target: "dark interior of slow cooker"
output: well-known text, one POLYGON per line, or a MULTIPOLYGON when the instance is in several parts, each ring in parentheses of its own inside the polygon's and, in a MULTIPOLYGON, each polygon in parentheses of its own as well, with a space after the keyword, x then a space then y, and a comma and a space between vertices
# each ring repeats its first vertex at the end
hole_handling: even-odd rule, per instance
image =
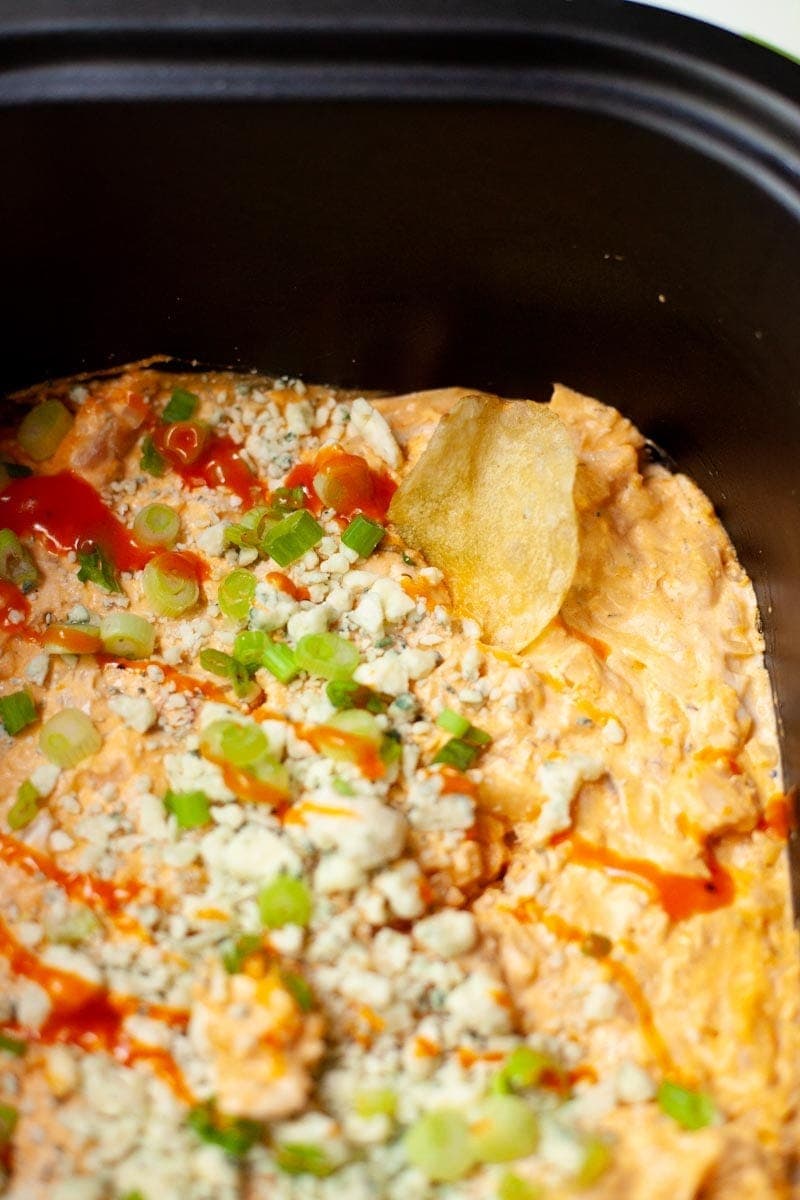
POLYGON ((455 383, 543 399, 556 378, 618 406, 700 483, 716 503, 758 588, 785 728, 786 765, 790 779, 800 773, 800 501, 797 488, 800 274, 800 227, 780 203, 726 166, 634 123, 545 105, 295 103, 62 106, 0 110, 4 185, 0 189, 0 316, 3 333, 2 388, 159 352, 367 388, 408 389, 455 383))

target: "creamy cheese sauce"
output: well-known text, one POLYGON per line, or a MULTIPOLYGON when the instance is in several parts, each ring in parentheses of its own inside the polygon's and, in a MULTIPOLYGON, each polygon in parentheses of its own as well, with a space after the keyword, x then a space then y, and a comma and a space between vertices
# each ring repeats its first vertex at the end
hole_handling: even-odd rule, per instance
POLYGON ((772 702, 753 591, 709 502, 689 480, 648 462, 640 433, 614 409, 557 386, 551 403, 575 439, 581 552, 576 577, 558 619, 519 657, 483 643, 478 625, 453 611, 444 579, 388 531, 375 552, 363 558, 341 540, 354 513, 385 525, 390 494, 464 389, 373 399, 249 375, 173 375, 148 367, 34 390, 23 402, 61 399, 76 419, 51 457, 33 462, 9 431, 0 458, 33 470, 0 490, 0 528, 15 530, 36 561, 38 585, 24 594, 7 579, 0 584, 0 697, 27 690, 37 718, 0 747, 0 1150, 8 1195, 16 1200, 168 1200, 331 1200, 347 1191, 364 1200, 566 1197, 765 1197, 797 1194, 800 957, 791 922, 785 844, 787 811, 772 702), (291 651, 306 634, 337 633, 358 649, 359 704, 372 704, 372 741, 340 727, 323 678, 302 671, 285 684, 263 667, 239 690, 199 665, 204 649, 231 655, 242 630, 263 631, 291 651), (539 1130, 522 1155, 477 1155, 440 1177, 420 1165, 411 1136, 431 1113, 456 1113, 474 1146, 508 1057, 522 1049, 542 1056, 537 1078, 509 1089, 539 1130), (143 588, 143 569, 154 554, 131 532, 137 512, 158 501, 181 516, 177 552, 200 587, 199 602, 178 616, 157 615, 143 588), (315 546, 284 565, 227 535, 252 506, 274 503, 284 487, 321 525, 315 546), (100 748, 62 769, 40 751, 41 724, 65 707, 82 710, 100 734, 100 748), (223 719, 264 733, 272 765, 268 778, 207 749, 210 726, 223 719), (118 612, 143 615, 156 629, 152 656, 130 661, 100 645, 94 627, 118 612), (449 735, 436 720, 447 709, 491 737, 464 771, 433 762, 449 735), (256 592, 238 623, 219 610, 219 585, 236 568, 253 574, 256 592), (301 904, 284 923, 265 919, 270 886, 300 880, 301 904), (120 591, 77 579, 88 546, 101 546, 120 591), (196 826, 182 827, 164 800, 171 793, 201 793, 205 809, 196 826), (160 418, 176 388, 198 398, 188 425, 160 418), (665 1083, 704 1111, 688 1130, 665 1098, 665 1083), (11 814, 26 780, 37 798, 24 824, 11 814))

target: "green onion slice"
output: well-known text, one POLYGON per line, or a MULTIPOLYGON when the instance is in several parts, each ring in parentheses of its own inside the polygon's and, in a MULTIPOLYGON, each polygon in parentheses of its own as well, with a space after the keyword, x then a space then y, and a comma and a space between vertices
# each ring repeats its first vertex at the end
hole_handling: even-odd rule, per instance
POLYGON ((28 1045, 26 1041, 11 1036, 0 1031, 0 1050, 18 1057, 22 1056, 27 1052, 28 1045))
POLYGON ((177 388, 172 392, 171 397, 162 413, 162 421, 169 423, 188 420, 194 416, 199 404, 199 397, 185 389, 177 388))
POLYGON ((312 912, 312 899, 310 891, 304 880, 287 875, 281 874, 264 886, 261 890, 258 897, 259 910, 262 922, 267 928, 274 929, 280 928, 288 924, 307 926, 312 912))
POLYGON ((150 435, 148 435, 143 439, 141 448, 142 452, 139 465, 141 469, 155 477, 159 477, 163 476, 167 469, 167 465, 166 461, 156 448, 150 435))
POLYGON ((273 510, 279 513, 287 513, 296 511, 304 507, 305 501, 305 493, 303 487, 280 487, 273 492, 271 498, 273 510))
POLYGON ((295 650, 298 666, 309 673, 330 680, 345 681, 351 678, 360 661, 360 656, 357 648, 351 641, 332 633, 317 633, 304 635, 298 642, 295 650))
POLYGON ((35 588, 39 580, 39 572, 30 551, 21 542, 15 533, 9 529, 1 529, 0 534, 0 578, 15 585, 25 594, 35 588))
POLYGON ((208 797, 200 790, 191 792, 179 793, 168 791, 163 799, 166 810, 175 816, 178 826, 183 829, 191 829, 198 828, 208 823, 210 819, 210 810, 208 797))
POLYGON ((138 512, 133 525, 135 535, 142 544, 149 547, 170 548, 177 542, 180 534, 181 523, 178 513, 167 505, 160 503, 148 504, 138 512))
POLYGON ((263 938, 257 934, 242 934, 224 948, 222 954, 222 961, 224 968, 228 974, 236 974, 240 972, 245 961, 252 955, 263 948, 263 938))
POLYGON ((237 622, 246 622, 255 597, 256 589, 256 578, 250 571, 240 568, 228 574, 220 583, 218 593, 218 604, 223 614, 230 619, 237 622))
POLYGON ((361 514, 357 514, 342 533, 341 538, 343 544, 356 552, 362 557, 368 557, 375 550, 385 534, 384 527, 361 514))
POLYGON ((268 635, 262 630, 247 630, 237 634, 233 646, 233 657, 245 667, 254 669, 262 666, 262 659, 269 640, 268 635))
POLYGON ((268 529, 278 523, 278 518, 274 516, 271 509, 265 506, 256 506, 244 513, 240 522, 226 526, 224 537, 226 544, 242 547, 259 547, 268 529))
POLYGON ((8 813, 7 819, 9 827, 12 831, 17 831, 29 825, 35 818, 44 803, 44 799, 30 780, 25 780, 18 786, 16 799, 8 813))
POLYGON ((277 1145, 274 1150, 276 1164, 281 1171, 291 1175, 309 1174, 319 1178, 323 1178, 333 1173, 335 1167, 322 1147, 307 1143, 285 1142, 277 1145))
POLYGON ((472 1168, 476 1162, 469 1127, 465 1118, 460 1112, 450 1109, 442 1109, 429 1112, 420 1117, 409 1129, 404 1140, 405 1153, 409 1161, 434 1182, 451 1182, 464 1177, 472 1168))
POLYGON ((495 1094, 488 1097, 482 1102, 475 1121, 470 1128, 472 1148, 475 1158, 484 1163, 502 1163, 529 1156, 535 1149, 539 1139, 538 1119, 533 1109, 522 1098, 512 1095, 495 1094))
POLYGON ((509 1093, 536 1087, 545 1071, 554 1070, 560 1073, 561 1069, 551 1056, 528 1046, 520 1045, 512 1051, 492 1082, 492 1091, 496 1093, 509 1093))
POLYGON ((686 1130, 697 1130, 713 1124, 718 1119, 718 1110, 713 1100, 708 1094, 688 1089, 674 1082, 666 1080, 660 1085, 657 1094, 657 1099, 662 1111, 673 1119, 686 1130))
POLYGON ((374 714, 386 713, 387 702, 377 693, 365 686, 358 684, 351 680, 332 680, 326 686, 326 694, 332 705, 337 709, 362 708, 374 714))
POLYGON ((64 404, 54 399, 46 401, 30 410, 22 420, 17 433, 17 441, 28 456, 35 461, 42 461, 52 456, 72 426, 74 418, 64 404))
POLYGON ((497 1194, 498 1200, 541 1200, 542 1194, 539 1186, 509 1171, 502 1178, 499 1185, 497 1194))
POLYGON ((471 724, 469 720, 463 716, 448 708, 445 708, 436 719, 436 724, 443 729, 457 738, 461 738, 468 732, 471 724))
POLYGON ((136 660, 147 659, 152 655, 155 644, 156 632, 154 626, 143 617, 136 614, 115 611, 104 618, 100 626, 100 638, 106 652, 121 658, 136 660))
POLYGON ((156 555, 145 566, 142 576, 142 582, 145 595, 153 611, 162 616, 175 617, 182 615, 196 605, 200 596, 200 588, 193 565, 188 559, 176 552, 167 551, 156 555))
POLYGON ((360 1090, 354 1096, 354 1106, 356 1114, 363 1118, 369 1118, 379 1115, 393 1116, 396 1110, 398 1099, 397 1093, 392 1089, 384 1087, 360 1090))
POLYGON ((270 557, 282 567, 290 565, 319 543, 324 535, 323 529, 307 510, 303 509, 289 515, 267 530, 263 537, 260 548, 263 554, 270 557))
POLYGON ((200 652, 199 658, 200 666, 205 670, 229 681, 238 697, 247 700, 258 694, 260 690, 251 678, 249 670, 241 663, 231 656, 214 648, 206 648, 200 652))
POLYGON ((202 1141, 218 1146, 230 1157, 236 1160, 244 1158, 250 1150, 265 1135, 262 1123, 244 1118, 227 1117, 217 1112, 213 1102, 208 1101, 190 1110, 187 1119, 188 1125, 202 1141))
POLYGON ((326 725, 371 743, 377 747, 381 744, 383 735, 373 715, 362 709, 341 710, 334 714, 326 721, 326 725))
POLYGON ((286 971, 281 971, 281 981, 292 996, 301 1012, 308 1013, 314 1009, 314 997, 313 992, 306 979, 297 973, 286 971))
POLYGON ((103 739, 89 717, 77 708, 64 708, 52 716, 43 724, 39 739, 40 750, 50 761, 63 768, 73 768, 84 759, 98 752, 102 747, 103 739))
POLYGON ((599 1137, 592 1135, 586 1135, 582 1146, 583 1156, 581 1165, 576 1176, 576 1181, 580 1187, 590 1187, 603 1175, 610 1165, 612 1160, 611 1148, 608 1142, 599 1137))
POLYGON ((212 722, 206 726, 201 735, 201 751, 211 758, 228 762, 237 767, 245 768, 253 766, 269 754, 269 742, 263 730, 253 723, 244 724, 229 720, 222 719, 212 722))
POLYGON ((0 1146, 6 1145, 10 1139, 12 1135, 18 1120, 19 1113, 16 1107, 4 1103, 0 1103, 0 1146))
POLYGON ((296 654, 287 644, 267 638, 262 654, 261 665, 265 668, 283 684, 288 684, 298 675, 300 668, 296 654))
POLYGON ((36 706, 30 694, 24 690, 0 697, 0 721, 8 734, 14 736, 36 720, 37 716, 36 706))
POLYGON ((77 556, 80 567, 77 573, 78 580, 82 582, 93 582, 110 592, 121 594, 122 590, 114 565, 99 546, 92 546, 77 552, 77 556))
POLYGON ((447 741, 440 749, 434 757, 433 762, 453 767, 458 770, 465 771, 472 766, 478 755, 478 749, 462 739, 454 737, 447 741))

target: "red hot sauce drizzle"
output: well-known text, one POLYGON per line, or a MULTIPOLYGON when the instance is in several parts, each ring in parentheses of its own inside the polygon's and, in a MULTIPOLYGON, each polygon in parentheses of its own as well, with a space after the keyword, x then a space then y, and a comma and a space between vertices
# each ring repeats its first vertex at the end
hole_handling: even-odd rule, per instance
POLYGON ((319 474, 325 478, 326 506, 332 507, 339 516, 349 517, 359 513, 379 522, 385 522, 389 505, 397 485, 389 476, 371 468, 363 457, 346 453, 337 447, 324 447, 312 463, 300 463, 292 469, 285 481, 285 487, 302 487, 306 499, 305 506, 314 513, 319 513, 323 505, 314 487, 314 480, 319 474))
POLYGON ((246 503, 255 503, 263 496, 263 489, 241 455, 239 446, 228 436, 208 436, 207 427, 198 422, 182 422, 157 428, 153 435, 155 448, 189 487, 225 488, 241 498, 246 503))

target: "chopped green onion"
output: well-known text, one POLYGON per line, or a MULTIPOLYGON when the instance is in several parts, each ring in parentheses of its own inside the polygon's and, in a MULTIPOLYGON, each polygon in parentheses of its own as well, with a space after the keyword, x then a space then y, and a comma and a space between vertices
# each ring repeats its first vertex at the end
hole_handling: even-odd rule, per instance
POLYGON ((177 793, 169 790, 164 797, 164 804, 166 809, 175 816, 179 828, 186 829, 198 828, 208 823, 210 819, 210 811, 208 797, 200 790, 191 792, 177 793))
POLYGON ((355 796, 356 790, 350 782, 336 775, 331 781, 333 789, 339 794, 345 796, 355 796))
POLYGON ((76 905, 71 908, 65 918, 53 923, 47 921, 45 926, 48 939, 58 944, 78 945, 83 943, 102 931, 103 927, 99 918, 91 909, 83 905, 76 905))
POLYGON ((323 1148, 311 1144, 290 1142, 286 1142, 276 1146, 274 1151, 276 1163, 279 1169, 288 1174, 293 1175, 308 1174, 321 1178, 328 1176, 335 1170, 335 1165, 331 1161, 323 1148))
POLYGON ((160 616, 177 617, 188 611, 197 604, 200 594, 199 583, 190 563, 175 552, 165 552, 156 555, 147 563, 142 574, 142 582, 145 595, 152 609, 160 616))
POLYGON ((76 575, 80 582, 93 582, 110 592, 121 594, 122 590, 114 566, 99 545, 76 552, 80 568, 76 575))
POLYGON ((16 1107, 2 1103, 0 1103, 0 1146, 7 1144, 11 1137, 18 1120, 19 1113, 16 1107))
POLYGON ((188 420, 194 416, 199 403, 199 396, 181 388, 177 388, 173 391, 169 401, 162 412, 161 419, 166 423, 170 423, 188 420))
POLYGON ((251 606, 254 602, 256 589, 256 578, 250 571, 240 568, 228 574, 220 583, 217 598, 220 609, 225 616, 234 621, 243 622, 247 620, 251 606))
POLYGON ((535 1087, 546 1070, 559 1069, 551 1056, 523 1044, 513 1050, 492 1082, 492 1092, 506 1094, 535 1087))
POLYGON ((223 950, 222 957, 223 966, 228 974, 236 974, 240 972, 246 960, 252 955, 262 949, 263 945, 262 936, 255 934, 243 934, 238 937, 223 950))
POLYGON ((137 1189, 126 1193, 119 1200, 147 1200, 143 1192, 137 1189))
POLYGON ((593 1135, 586 1135, 583 1144, 583 1159, 576 1176, 576 1182, 581 1187, 590 1187, 603 1175, 610 1165, 612 1160, 611 1146, 605 1140, 593 1135))
POLYGON ((136 660, 147 659, 152 655, 155 644, 156 631, 153 625, 144 618, 136 614, 121 612, 114 612, 105 617, 100 623, 100 638, 106 652, 121 658, 136 660))
POLYGON ((218 1114, 212 1101, 208 1101, 190 1110, 187 1119, 188 1125, 202 1141, 219 1147, 232 1158, 238 1160, 244 1158, 250 1150, 264 1136, 264 1129, 261 1123, 244 1118, 233 1118, 218 1114))
POLYGON ((210 723, 203 731, 201 737, 201 748, 210 758, 222 760, 238 767, 247 768, 257 763, 269 753, 269 742, 263 730, 253 723, 244 724, 234 721, 222 719, 210 723))
POLYGON ((327 684, 326 694, 331 703, 336 709, 357 708, 362 708, 374 714, 380 714, 386 711, 387 705, 380 695, 369 688, 358 684, 351 680, 332 680, 327 684))
POLYGON ((271 755, 267 755, 249 769, 249 773, 262 783, 267 785, 274 790, 289 796, 291 787, 288 771, 285 765, 276 761, 271 755))
POLYGON ((688 1130, 698 1130, 716 1122, 718 1115, 718 1110, 713 1100, 708 1094, 685 1088, 674 1082, 665 1080, 660 1086, 657 1093, 657 1100, 663 1112, 675 1120, 679 1125, 688 1130))
POLYGON ((64 655, 71 654, 93 654, 101 649, 100 626, 87 623, 51 622, 44 631, 42 645, 48 654, 64 655))
POLYGON ((540 1200, 542 1193, 539 1186, 513 1173, 509 1172, 502 1177, 498 1189, 498 1200, 540 1200))
POLYGON ((314 997, 311 987, 303 977, 293 972, 281 971, 281 979, 285 987, 291 994, 301 1012, 307 1013, 313 1010, 314 1004, 314 997))
POLYGON ((0 534, 0 579, 13 584, 25 594, 35 588, 39 580, 39 572, 30 551, 21 542, 15 533, 9 529, 1 529, 0 534))
POLYGON ((267 634, 262 630, 247 630, 236 635, 233 647, 233 657, 245 667, 254 669, 261 666, 263 657, 269 640, 267 634))
POLYGON ((146 546, 168 548, 172 547, 179 538, 181 525, 178 513, 167 505, 159 503, 152 503, 141 509, 135 518, 133 526, 134 533, 140 542, 146 546))
POLYGON ((300 670, 295 653, 287 644, 268 638, 262 654, 261 664, 283 684, 287 684, 296 677, 300 670))
POLYGON ((367 1119, 379 1115, 394 1116, 397 1106, 398 1097, 394 1090, 386 1087, 360 1090, 355 1094, 354 1101, 355 1112, 360 1117, 367 1119))
POLYGON ((468 732, 471 724, 469 720, 463 716, 448 708, 444 708, 435 721, 437 725, 457 738, 461 738, 468 732))
POLYGON ((303 509, 289 515, 267 530, 263 537, 260 547, 263 553, 270 557, 282 567, 290 565, 319 543, 324 535, 323 529, 307 510, 303 509))
POLYGON ((307 925, 310 919, 312 910, 312 900, 310 891, 304 880, 287 875, 280 874, 262 888, 258 897, 259 910, 262 922, 267 928, 274 929, 280 928, 288 924, 303 926, 307 925))
POLYGON ((326 721, 326 725, 369 742, 376 746, 380 746, 383 736, 381 731, 375 720, 374 716, 365 710, 359 709, 348 709, 334 714, 326 721))
POLYGON ((14 736, 36 720, 37 716, 36 706, 30 694, 24 690, 0 697, 0 720, 7 734, 14 736))
POLYGON ((206 648, 200 652, 199 658, 200 666, 211 673, 229 681, 238 697, 245 699, 258 692, 257 686, 250 677, 250 673, 246 667, 231 656, 214 648, 206 648))
POLYGON ((155 477, 159 477, 163 476, 167 468, 166 460, 162 456, 155 447, 152 437, 148 435, 143 439, 141 448, 142 452, 139 465, 141 469, 155 477))
POLYGON ((258 547, 269 528, 278 523, 278 518, 272 514, 272 510, 265 506, 256 506, 244 513, 239 523, 227 525, 224 535, 226 544, 242 547, 258 547))
POLYGON ((39 739, 39 747, 44 756, 57 765, 64 768, 74 767, 84 759, 98 752, 102 747, 103 739, 89 717, 77 708, 63 708, 51 717, 43 724, 39 739))
POLYGON ((28 1047, 25 1041, 11 1036, 0 1031, 0 1050, 4 1051, 17 1057, 23 1056, 26 1052, 28 1047))
POLYGON ((492 742, 492 738, 490 734, 484 731, 471 724, 463 738, 469 745, 480 748, 487 746, 492 742))
POLYGON ((394 730, 389 730, 383 738, 381 742, 379 751, 381 759, 385 766, 390 766, 399 761, 402 756, 402 743, 401 738, 398 732, 394 730))
POLYGON ((477 748, 458 738, 450 738, 440 749, 434 757, 433 762, 454 767, 458 770, 465 771, 472 766, 478 754, 477 748))
POLYGON ((474 1156, 482 1163, 502 1163, 529 1156, 535 1149, 539 1139, 538 1119, 535 1112, 522 1098, 513 1095, 495 1094, 484 1098, 470 1132, 474 1156))
POLYGON ((44 803, 44 799, 30 780, 25 780, 18 786, 16 799, 8 813, 7 819, 10 830, 17 831, 25 827, 33 821, 44 803))
POLYGON ((271 497, 273 509, 279 513, 287 513, 296 511, 304 507, 305 501, 305 493, 303 487, 280 487, 273 492, 271 497))
POLYGON ((344 545, 358 553, 362 557, 368 557, 375 550, 386 533, 384 527, 359 513, 348 525, 341 535, 341 540, 344 545))
POLYGON ((584 938, 580 945, 581 952, 586 956, 599 959, 607 957, 610 953, 613 947, 612 941, 604 935, 594 932, 590 932, 584 938))
POLYGON ((461 1178, 469 1172, 475 1163, 474 1151, 467 1121, 460 1112, 450 1109, 440 1109, 423 1114, 409 1129, 404 1140, 405 1153, 409 1161, 433 1181, 450 1182, 461 1178))
POLYGON ((360 661, 359 651, 353 643, 333 633, 311 633, 300 638, 295 650, 298 666, 311 674, 330 680, 341 681, 350 679, 360 661))
POLYGON ((28 456, 36 462, 42 461, 52 456, 74 423, 74 415, 59 401, 54 399, 46 401, 30 410, 22 420, 17 433, 17 441, 28 456))
POLYGON ((30 467, 11 461, 3 461, 0 465, 4 470, 10 479, 19 478, 25 478, 30 477, 33 473, 30 467))

